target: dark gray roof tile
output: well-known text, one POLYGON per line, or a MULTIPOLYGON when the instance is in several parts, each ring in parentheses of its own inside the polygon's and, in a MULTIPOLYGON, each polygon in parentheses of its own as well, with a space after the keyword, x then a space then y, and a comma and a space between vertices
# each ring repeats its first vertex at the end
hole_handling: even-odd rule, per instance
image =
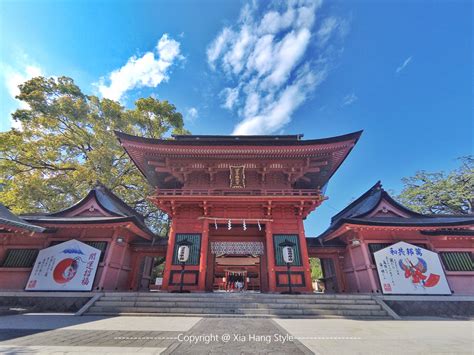
POLYGON ((462 215, 424 215, 413 211, 400 204, 396 201, 384 190, 379 180, 374 186, 334 216, 331 218, 331 226, 316 238, 323 238, 327 236, 345 223, 349 223, 367 225, 408 226, 421 226, 464 225, 474 224, 474 216, 462 215), (379 204, 382 200, 386 200, 387 202, 405 213, 409 217, 367 217, 379 204))
POLYGON ((59 223, 73 223, 78 221, 82 221, 90 223, 102 221, 119 221, 120 217, 122 219, 127 218, 134 221, 138 227, 151 236, 155 234, 147 227, 143 216, 123 201, 110 190, 102 184, 97 184, 84 198, 72 206, 63 210, 54 213, 39 215, 32 215, 24 216, 25 219, 32 220, 53 222, 56 221, 59 223), (91 199, 95 199, 100 206, 106 211, 112 215, 111 217, 99 216, 67 216, 73 211, 79 208, 89 201, 91 199))
POLYGON ((8 208, 1 204, 0 205, 0 224, 2 224, 22 229, 25 229, 34 232, 38 232, 40 233, 45 231, 46 229, 42 227, 34 225, 19 217, 12 213, 8 208))

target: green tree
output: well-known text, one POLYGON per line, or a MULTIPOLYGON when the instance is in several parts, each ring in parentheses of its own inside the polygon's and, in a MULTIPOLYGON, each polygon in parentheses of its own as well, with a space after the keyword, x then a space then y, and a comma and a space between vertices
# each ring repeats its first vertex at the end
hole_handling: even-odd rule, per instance
POLYGON ((161 222, 165 220, 165 216, 145 199, 152 191, 149 185, 121 147, 115 135, 114 130, 146 137, 161 138, 171 134, 184 134, 189 133, 184 129, 182 115, 176 111, 175 106, 166 101, 160 101, 150 97, 137 100, 133 109, 127 109, 117 102, 84 94, 71 78, 66 77, 52 78, 36 77, 20 85, 20 94, 16 97, 28 105, 28 109, 20 109, 12 114, 14 120, 21 124, 21 128, 0 133, 0 202, 16 213, 33 212, 50 212, 60 210, 78 201, 99 181, 105 185, 125 201, 144 215, 148 221, 153 221, 151 227, 158 231, 164 226, 161 222))
POLYGON ((474 213, 474 160, 473 156, 467 156, 458 159, 461 161, 460 167, 449 173, 441 172, 436 172, 432 173, 424 171, 417 172, 414 176, 402 179, 404 187, 401 193, 397 198, 401 203, 415 211, 420 213, 443 214, 470 214, 474 213))
POLYGON ((322 268, 320 259, 316 258, 310 258, 310 260, 311 276, 312 280, 317 280, 323 277, 322 268))

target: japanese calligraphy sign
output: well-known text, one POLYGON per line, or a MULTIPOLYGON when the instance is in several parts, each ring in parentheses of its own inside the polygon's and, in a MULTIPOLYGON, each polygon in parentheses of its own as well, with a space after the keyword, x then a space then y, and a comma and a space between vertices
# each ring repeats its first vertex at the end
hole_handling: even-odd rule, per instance
POLYGON ((233 188, 245 188, 245 170, 244 172, 245 167, 243 166, 230 166, 230 187, 233 188))
POLYGON ((374 256, 381 285, 383 294, 423 294, 446 295, 451 293, 444 271, 437 253, 410 244, 405 242, 399 242, 374 253, 374 256))
POLYGON ((91 291, 93 284, 95 275, 99 261, 100 254, 99 250, 81 242, 73 239, 47 248, 40 251, 36 260, 28 281, 25 290, 30 291, 36 290, 47 291, 91 291))

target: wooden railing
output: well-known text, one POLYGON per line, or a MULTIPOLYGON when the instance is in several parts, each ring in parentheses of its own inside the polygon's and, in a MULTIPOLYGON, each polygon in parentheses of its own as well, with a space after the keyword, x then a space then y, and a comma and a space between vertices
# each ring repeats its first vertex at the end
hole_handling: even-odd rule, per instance
POLYGON ((321 195, 320 190, 310 189, 157 189, 155 193, 159 196, 297 196, 308 197, 321 195))

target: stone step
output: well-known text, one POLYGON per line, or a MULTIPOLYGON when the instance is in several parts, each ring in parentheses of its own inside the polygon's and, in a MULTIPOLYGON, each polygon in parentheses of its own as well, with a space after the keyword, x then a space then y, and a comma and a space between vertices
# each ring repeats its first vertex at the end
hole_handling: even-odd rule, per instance
POLYGON ((291 309, 243 309, 239 308, 235 309, 198 308, 162 308, 158 309, 149 307, 106 307, 92 306, 87 314, 94 314, 98 313, 105 314, 147 313, 149 314, 166 313, 180 314, 184 316, 189 315, 212 314, 233 314, 256 315, 283 316, 322 316, 333 315, 347 317, 356 316, 373 317, 383 317, 387 316, 386 312, 382 310, 331 310, 291 309))
POLYGON ((88 310, 87 315, 157 315, 204 316, 223 317, 227 316, 236 317, 251 317, 264 318, 273 317, 296 318, 328 318, 335 317, 363 319, 392 319, 385 310, 368 294, 359 295, 345 294, 314 294, 292 295, 247 293, 197 293, 183 294, 140 292, 108 292, 88 310))
POLYGON ((220 298, 216 299, 212 298, 203 298, 179 297, 175 298, 158 296, 154 297, 145 297, 132 296, 126 297, 104 296, 100 301, 121 302, 215 302, 232 304, 237 302, 242 303, 267 303, 290 304, 374 304, 375 302, 371 299, 363 299, 359 300, 349 299, 290 299, 283 298, 279 299, 238 298, 220 298))
POLYGON ((187 293, 181 294, 175 293, 155 292, 107 292, 103 295, 106 297, 152 297, 157 296, 162 297, 179 298, 177 297, 184 298, 190 297, 197 298, 233 298, 231 297, 240 298, 251 298, 276 299, 280 298, 289 299, 311 299, 315 298, 324 299, 370 299, 373 297, 369 294, 312 294, 290 295, 263 293, 234 293, 230 292, 228 293, 224 292, 204 293, 187 293))
MULTIPOLYGON (((180 313, 147 313, 143 312, 139 313, 126 312, 122 313, 98 312, 94 312, 92 313, 88 313, 88 315, 93 316, 132 316, 137 317, 141 316, 150 317, 154 316, 165 317, 181 317, 185 316, 188 317, 192 316, 196 317, 217 318, 258 318, 262 319, 269 318, 275 318, 275 315, 263 314, 218 314, 220 313, 208 314, 204 313, 202 314, 188 315, 180 313)), ((312 316, 298 315, 294 316, 288 315, 283 316, 277 316, 280 318, 287 318, 310 319, 345 319, 343 318, 359 319, 382 320, 391 319, 390 317, 382 316, 383 317, 369 316, 371 317, 357 316, 347 317, 335 315, 326 315, 322 316, 310 315, 312 316)))
POLYGON ((179 313, 148 313, 144 312, 138 313, 126 312, 122 313, 118 312, 117 313, 103 312, 94 312, 87 315, 96 316, 116 316, 151 317, 155 316, 164 317, 183 317, 181 316, 189 317, 224 318, 233 318, 256 319, 280 318, 293 319, 343 319, 366 320, 391 320, 391 317, 387 315, 379 316, 351 316, 329 315, 284 315, 256 314, 218 314, 220 313, 208 314, 204 313, 191 315, 179 313))
POLYGON ((333 296, 305 295, 293 296, 295 295, 277 295, 259 294, 255 295, 237 294, 221 294, 217 296, 211 293, 207 294, 199 294, 195 293, 185 294, 166 294, 162 293, 156 294, 149 293, 140 295, 128 294, 116 295, 107 293, 102 297, 118 297, 125 298, 129 297, 138 298, 160 298, 185 299, 189 298, 202 299, 226 299, 231 300, 242 299, 275 300, 311 300, 315 299, 326 300, 369 300, 373 298, 369 296, 365 297, 350 296, 342 295, 337 297, 333 296))
POLYGON ((357 309, 362 309, 377 310, 381 308, 377 303, 367 304, 335 304, 331 303, 327 304, 307 304, 285 303, 263 303, 241 302, 234 303, 210 302, 187 302, 183 301, 177 302, 168 301, 160 302, 152 301, 154 302, 142 301, 140 300, 135 302, 125 301, 115 301, 103 300, 101 299, 95 303, 96 306, 107 307, 149 307, 158 308, 169 307, 192 308, 204 308, 208 307, 221 308, 251 308, 274 309, 357 309))

